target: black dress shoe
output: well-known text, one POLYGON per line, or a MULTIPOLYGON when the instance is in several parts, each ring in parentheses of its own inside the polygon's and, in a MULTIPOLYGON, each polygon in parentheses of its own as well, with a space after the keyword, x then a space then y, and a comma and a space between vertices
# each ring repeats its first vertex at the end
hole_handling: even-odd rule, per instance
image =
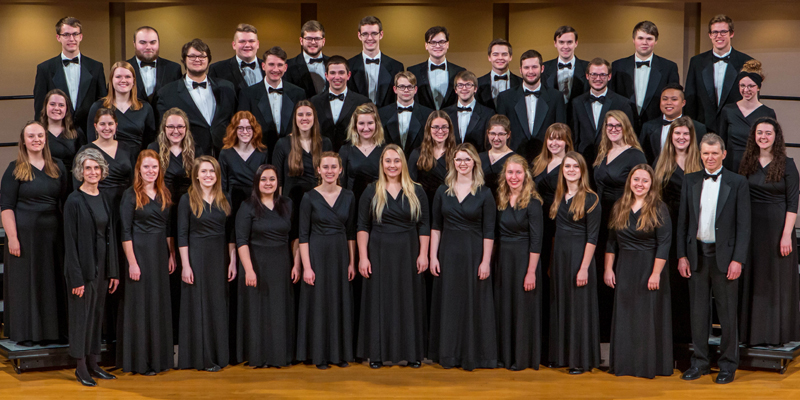
POLYGON ((76 370, 75 375, 77 379, 82 385, 86 386, 93 387, 97 385, 95 381, 90 376, 85 379, 80 376, 76 370))
POLYGON ((205 369, 206 372, 219 372, 221 369, 221 367, 217 365, 214 365, 205 369))
POLYGON ((725 384, 733 382, 735 377, 735 371, 720 371, 716 378, 715 382, 718 384, 725 384))
POLYGON ((584 373, 585 372, 583 368, 571 368, 567 371, 571 375, 579 375, 584 373))
POLYGON ((523 370, 514 364, 507 368, 508 370, 513 371, 519 371, 523 370))
POLYGON ((709 374, 709 370, 707 369, 702 370, 697 367, 692 367, 687 370, 681 375, 681 379, 689 381, 698 379, 703 376, 709 374))
POLYGON ((155 376, 156 374, 156 372, 152 370, 149 370, 142 375, 147 376, 155 376))
POLYGON ((549 368, 561 368, 554 362, 549 362, 545 365, 549 368))
POLYGON ((325 370, 329 369, 329 365, 327 364, 320 364, 316 365, 316 367, 321 370, 325 370))
POLYGON ((341 368, 349 367, 349 363, 345 361, 341 362, 336 364, 336 365, 341 368))
POLYGON ((89 371, 91 375, 100 379, 109 380, 118 379, 113 375, 107 372, 98 366, 98 367, 91 368, 90 366, 89 371))
POLYGON ((409 362, 407 365, 413 368, 420 368, 422 364, 420 361, 416 361, 414 362, 409 362))
POLYGON ((374 369, 378 369, 382 367, 382 363, 381 362, 373 361, 369 363, 370 368, 374 369))

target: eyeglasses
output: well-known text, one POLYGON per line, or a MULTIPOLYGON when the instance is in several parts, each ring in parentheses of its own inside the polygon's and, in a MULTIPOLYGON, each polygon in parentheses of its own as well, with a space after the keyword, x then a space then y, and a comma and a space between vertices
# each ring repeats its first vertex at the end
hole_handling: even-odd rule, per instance
POLYGON ((186 126, 184 125, 169 125, 165 126, 165 129, 169 131, 176 131, 174 130, 182 131, 186 129, 186 126))
POLYGON ((711 31, 708 33, 712 36, 727 36, 730 32, 730 30, 721 30, 719 31, 711 31))
POLYGON ((431 126, 431 131, 437 131, 448 132, 450 128, 448 127, 450 126, 431 126))
POLYGON ((595 79, 605 79, 609 77, 609 74, 603 73, 592 73, 588 74, 590 78, 595 79))
POLYGON ((400 91, 411 91, 417 86, 411 85, 398 85, 394 87, 400 91))
POLYGON ((78 32, 76 33, 67 33, 59 34, 60 37, 64 39, 68 39, 71 38, 75 39, 79 36, 82 35, 82 32, 78 32))
POLYGON ((448 41, 446 40, 441 40, 439 41, 428 41, 427 43, 430 45, 434 47, 441 47, 448 43, 448 41))
POLYGON ((489 132, 488 135, 490 137, 505 137, 509 135, 507 132, 489 132))
POLYGON ((474 87, 474 84, 470 82, 468 83, 460 83, 456 84, 456 88, 461 89, 470 89, 474 87))
POLYGON ((380 33, 381 32, 362 32, 361 34, 360 32, 360 37, 365 39, 370 37, 375 38, 379 37, 380 33))
POLYGON ((325 37, 304 37, 303 40, 314 43, 315 42, 320 42, 325 39, 323 38, 325 37))
POLYGON ((239 126, 235 129, 237 129, 237 132, 249 132, 247 133, 253 132, 253 127, 251 126, 239 126))
POLYGON ((753 90, 758 87, 756 86, 758 85, 750 84, 751 85, 744 84, 740 84, 739 87, 740 89, 744 89, 753 90))
POLYGON ((188 55, 185 57, 189 60, 195 61, 199 60, 203 60, 209 57, 206 55, 188 55))
POLYGON ((615 131, 617 130, 621 131, 623 127, 621 124, 607 124, 607 130, 611 131, 615 131))
POLYGON ((470 158, 463 159, 459 158, 454 159, 454 161, 455 164, 461 164, 468 163, 474 161, 470 158))

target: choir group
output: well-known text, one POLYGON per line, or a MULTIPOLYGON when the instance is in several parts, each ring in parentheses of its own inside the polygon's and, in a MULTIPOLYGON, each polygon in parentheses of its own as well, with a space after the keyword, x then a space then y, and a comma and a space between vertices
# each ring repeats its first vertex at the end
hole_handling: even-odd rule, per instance
POLYGON ((716 383, 731 383, 739 362, 739 345, 779 345, 800 339, 800 287, 794 229, 800 180, 774 111, 760 102, 761 63, 730 47, 735 24, 722 14, 707 24, 713 49, 693 57, 682 88, 676 63, 654 54, 659 29, 649 20, 633 27, 634 55, 615 61, 577 59, 578 33, 567 25, 554 32, 558 58, 545 62, 539 52, 527 49, 519 58, 519 76, 511 72, 512 45, 498 38, 487 47, 492 71, 480 77, 446 60, 450 34, 445 27, 430 27, 424 38, 429 60, 408 68, 381 52, 383 29, 378 17, 363 17, 357 28, 364 51, 352 58, 323 55, 326 31, 316 20, 305 23, 300 33, 301 54, 292 59, 278 46, 260 56, 257 28, 240 23, 232 40, 235 57, 213 63, 210 48, 199 38, 185 44, 180 55, 183 66, 160 57, 158 31, 145 25, 134 32, 135 57, 112 64, 106 83, 103 65, 81 54, 82 29, 79 20, 66 16, 55 25, 63 53, 38 65, 34 90, 36 118, 21 129, 18 155, 2 177, 0 204, 6 233, 4 334, 22 346, 68 341, 78 381, 89 386, 115 377, 97 365, 102 341, 116 342, 116 365, 124 372, 152 375, 174 368, 216 371, 230 364, 280 368, 301 362, 325 369, 359 360, 374 368, 399 364, 418 369, 425 358, 446 368, 568 368, 569 374, 587 373, 601 364, 600 343, 610 342, 610 373, 652 378, 674 373, 673 344, 693 343, 691 366, 681 377, 689 381, 710 373, 709 337, 712 299, 722 330, 716 383))

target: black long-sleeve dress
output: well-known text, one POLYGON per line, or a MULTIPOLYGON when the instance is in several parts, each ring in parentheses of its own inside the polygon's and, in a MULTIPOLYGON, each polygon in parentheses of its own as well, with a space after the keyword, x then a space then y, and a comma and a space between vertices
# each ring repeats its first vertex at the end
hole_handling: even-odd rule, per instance
POLYGON ((596 264, 593 258, 588 269, 588 284, 582 287, 577 286, 576 279, 583 260, 586 244, 597 244, 600 227, 601 203, 590 212, 588 210, 596 199, 595 195, 587 193, 584 207, 587 211, 579 221, 573 221, 573 214, 568 210, 573 199, 567 200, 562 199, 556 217, 556 231, 551 269, 550 304, 550 332, 549 361, 559 367, 579 368, 588 371, 600 365, 600 346, 596 264))
POLYGON ((727 156, 723 162, 724 166, 731 171, 738 173, 741 160, 744 154, 751 127, 759 118, 764 117, 776 118, 776 114, 774 110, 763 104, 754 110, 749 115, 744 116, 737 103, 732 103, 724 106, 720 112, 719 123, 719 134, 726 144, 727 156))
MULTIPOLYGON (((299 176, 291 176, 289 166, 289 159, 291 148, 291 137, 287 136, 279 139, 275 146, 273 154, 273 165, 277 167, 279 182, 282 187, 282 195, 290 198, 295 207, 293 211, 292 218, 293 223, 297 224, 299 220, 299 211, 301 202, 305 193, 313 189, 318 185, 317 172, 313 162, 313 157, 311 153, 302 150, 302 155, 303 173, 299 176)), ((332 147, 330 139, 322 137, 322 151, 331 151, 332 147)))
POLYGON ((373 183, 378 179, 379 171, 381 164, 381 155, 385 145, 377 146, 367 155, 355 146, 348 143, 340 148, 339 154, 342 159, 342 169, 341 182, 343 187, 353 191, 357 204, 362 194, 369 184, 373 183))
POLYGON ((499 179, 505 164, 509 157, 515 154, 517 154, 511 151, 493 163, 491 162, 488 151, 479 153, 479 158, 481 162, 482 171, 483 171, 485 185, 491 190, 492 194, 496 194, 499 183, 498 179, 499 179))
POLYGON ((296 339, 295 328, 295 304, 294 289, 291 279, 292 261, 290 243, 292 204, 288 198, 282 197, 287 206, 282 215, 279 209, 272 209, 262 206, 263 215, 259 218, 248 200, 242 203, 236 218, 236 237, 237 247, 248 246, 252 265, 257 278, 256 287, 246 287, 244 267, 239 263, 239 276, 237 332, 237 360, 248 362, 252 367, 271 366, 279 367, 288 365, 294 360, 296 339))
POLYGON ((67 194, 73 191, 72 169, 75 156, 82 143, 81 133, 79 132, 76 138, 68 139, 64 136, 63 131, 58 137, 47 131, 48 136, 47 141, 51 156, 54 160, 57 159, 62 162, 67 173, 67 194))
POLYGON ((15 219, 17 235, 20 246, 20 258, 9 254, 8 237, 6 237, 4 249, 5 270, 4 275, 4 334, 15 342, 56 340, 65 335, 67 328, 63 271, 63 241, 60 228, 61 206, 65 198, 68 176, 61 161, 54 160, 59 168, 59 175, 56 179, 49 176, 43 171, 31 165, 34 179, 30 181, 19 181, 14 176, 16 161, 10 163, 0 183, 0 211, 13 210, 15 219))
POLYGON ((496 325, 491 276, 481 281, 478 276, 479 267, 483 257, 484 239, 494 239, 495 230, 496 206, 490 190, 484 186, 479 187, 474 195, 470 193, 459 203, 457 197, 446 194, 447 187, 443 184, 436 192, 433 205, 432 229, 442 232, 438 253, 440 265, 440 276, 434 277, 431 310, 430 339, 428 357, 446 368, 459 366, 466 370, 478 368, 496 368, 498 359, 497 352, 496 325))
POLYGON ((181 290, 181 300, 178 369, 191 368, 201 370, 216 366, 223 367, 229 363, 229 325, 227 283, 227 273, 230 260, 228 244, 234 243, 233 222, 220 208, 203 201, 204 210, 199 218, 192 212, 188 193, 180 199, 178 214, 178 230, 177 241, 179 247, 188 247, 189 261, 194 277, 194 284, 183 283, 181 290))
POLYGON ((409 174, 412 180, 418 183, 423 187, 429 202, 429 209, 431 211, 436 192, 443 183, 447 173, 447 161, 445 155, 446 153, 436 160, 431 170, 426 171, 418 168, 417 165, 420 155, 420 149, 417 148, 412 151, 408 161, 408 166, 409 174))
POLYGON ((159 197, 152 199, 141 208, 136 209, 136 196, 132 187, 125 191, 120 208, 121 241, 132 241, 134 255, 141 272, 140 280, 136 281, 130 280, 129 265, 124 274, 125 286, 123 305, 122 328, 117 339, 117 365, 122 367, 123 372, 146 373, 150 371, 158 373, 174 367, 173 331, 170 300, 169 251, 167 240, 169 230, 170 208, 162 209, 162 201, 159 197))
POLYGON ((413 220, 409 203, 401 190, 395 199, 388 192, 380 223, 373 214, 371 204, 376 193, 375 184, 370 184, 363 193, 359 205, 358 230, 369 233, 368 253, 372 271, 368 280, 364 278, 356 357, 375 362, 389 361, 395 363, 405 360, 411 363, 423 360, 426 340, 427 326, 424 276, 417 273, 417 259, 420 253, 419 236, 430 236, 428 203, 421 185, 415 185, 415 192, 420 204, 419 220, 413 220))
POLYGON ((232 215, 236 215, 240 205, 243 201, 249 198, 252 192, 253 179, 256 172, 261 165, 267 164, 268 158, 268 152, 254 149, 245 161, 234 147, 221 150, 218 158, 220 165, 222 176, 222 189, 228 195, 231 200, 232 215))
POLYGON ((628 225, 624 230, 610 230, 607 252, 617 253, 615 296, 610 347, 610 372, 618 376, 633 376, 650 378, 673 375, 673 345, 672 340, 669 277, 670 272, 666 266, 662 269, 659 290, 648 290, 648 283, 656 259, 667 260, 670 251, 672 229, 667 206, 662 203, 659 207, 660 226, 648 232, 636 229, 641 210, 635 212, 629 211, 628 225))
POLYGON ((499 359, 506 368, 517 370, 529 368, 538 369, 541 359, 541 320, 542 298, 541 287, 542 277, 541 268, 536 268, 536 284, 534 290, 524 291, 524 281, 527 274, 531 253, 541 253, 542 239, 542 208, 540 200, 530 199, 527 207, 516 209, 509 204, 506 209, 498 212, 497 220, 499 237, 498 244, 494 280, 494 294, 497 323, 499 359))
POLYGON ((348 241, 356 239, 356 223, 357 219, 355 199, 352 191, 342 188, 333 206, 329 205, 325 198, 316 190, 310 190, 303 197, 300 207, 299 242, 308 244, 311 267, 315 275, 314 287, 302 282, 298 312, 297 337, 297 360, 306 360, 316 365, 337 364, 353 361, 353 299, 352 290, 348 277, 348 267, 350 260, 348 241))
MULTIPOLYGON (((542 279, 537 281, 537 284, 540 288, 541 296, 544 301, 549 301, 550 297, 550 279, 549 272, 551 268, 553 244, 556 228, 554 219, 550 218, 550 210, 555 196, 555 192, 557 188, 560 166, 557 166, 548 172, 546 169, 538 175, 534 177, 537 191, 543 199, 542 208, 543 219, 542 228, 542 247, 540 257, 540 267, 542 279)), ((547 359, 549 340, 550 307, 546 303, 542 308, 541 321, 542 349, 541 353, 544 359, 547 359)))
MULTIPOLYGON (((155 139, 156 135, 156 124, 153 110, 150 104, 146 102, 142 102, 142 108, 135 110, 132 107, 123 113, 119 109, 115 109, 115 113, 117 120, 116 138, 131 156, 135 161, 140 151, 149 143, 155 139)), ((89 122, 86 128, 87 143, 90 143, 97 139, 97 134, 93 123, 96 112, 103 107, 104 98, 95 102, 91 107, 89 113, 89 122)))
POLYGON ((751 175, 747 177, 750 189, 751 211, 751 242, 748 262, 744 268, 744 295, 742 299, 743 308, 740 320, 740 340, 751 345, 767 344, 778 345, 800 340, 800 309, 797 305, 800 301, 800 277, 797 270, 798 260, 795 228, 791 230, 791 253, 785 257, 780 255, 780 243, 787 212, 797 213, 800 188, 800 179, 796 165, 792 158, 787 158, 783 178, 777 182, 766 183, 766 175, 770 166, 760 167, 751 175))

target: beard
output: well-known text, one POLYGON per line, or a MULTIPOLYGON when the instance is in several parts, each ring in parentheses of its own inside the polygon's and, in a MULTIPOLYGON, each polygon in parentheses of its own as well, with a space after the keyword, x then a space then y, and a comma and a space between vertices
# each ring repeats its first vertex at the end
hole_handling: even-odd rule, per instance
POLYGON ((138 59, 143 61, 150 62, 156 60, 158 57, 158 51, 154 52, 152 56, 148 57, 144 54, 138 51, 135 51, 135 55, 138 59))

